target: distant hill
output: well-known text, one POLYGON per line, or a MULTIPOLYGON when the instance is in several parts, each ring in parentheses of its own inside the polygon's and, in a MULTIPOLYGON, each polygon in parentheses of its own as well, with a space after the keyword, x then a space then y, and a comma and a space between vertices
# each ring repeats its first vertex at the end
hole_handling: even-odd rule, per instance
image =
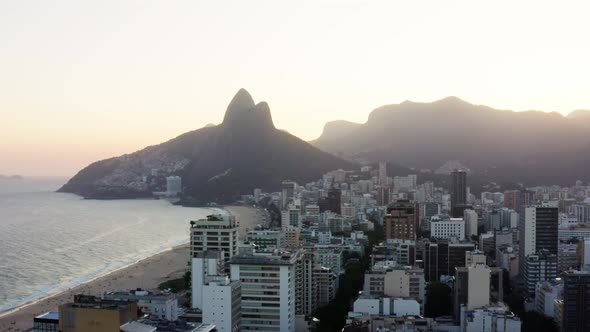
POLYGON ((547 183, 553 181, 573 181, 577 178, 590 180, 590 169, 586 161, 590 155, 590 133, 585 121, 588 111, 575 111, 566 118, 560 114, 535 111, 517 112, 495 109, 485 106, 471 104, 456 97, 448 97, 431 103, 406 102, 380 107, 371 112, 366 123, 348 127, 333 134, 331 130, 326 130, 313 144, 324 151, 340 154, 347 158, 373 161, 386 160, 409 167, 436 169, 449 160, 458 160, 478 173, 496 177, 498 181, 523 181, 527 183, 547 183))
POLYGON ((567 116, 567 118, 570 119, 580 125, 584 126, 589 129, 590 129, 590 110, 576 110, 572 112, 570 112, 567 116))
POLYGON ((317 140, 309 142, 312 144, 314 144, 319 141, 325 144, 338 144, 338 140, 346 136, 362 125, 360 124, 351 122, 343 120, 335 120, 337 121, 332 121, 325 124, 322 134, 317 140))
POLYGON ((577 110, 570 112, 567 116, 568 119, 579 120, 579 119, 590 120, 590 110, 577 110))
POLYGON ((265 190, 279 190, 282 180, 289 179, 303 183, 315 180, 327 171, 340 168, 349 169, 357 166, 319 150, 306 142, 281 130, 276 129, 273 123, 269 107, 265 101, 255 104, 249 93, 242 88, 234 97, 228 107, 222 124, 215 126, 209 125, 203 128, 186 133, 159 145, 149 147, 134 153, 96 162, 83 169, 59 190, 74 193, 91 198, 117 198, 150 196, 149 184, 145 180, 154 168, 167 175, 178 175, 182 177, 185 194, 201 202, 213 201, 220 202, 230 202, 238 198, 240 194, 251 193, 254 188, 261 188, 265 190))

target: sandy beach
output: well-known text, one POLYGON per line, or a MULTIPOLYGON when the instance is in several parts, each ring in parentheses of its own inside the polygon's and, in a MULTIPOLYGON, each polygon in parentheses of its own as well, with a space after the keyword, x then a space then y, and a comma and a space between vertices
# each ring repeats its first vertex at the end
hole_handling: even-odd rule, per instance
MULTIPOLYGON (((186 244, 145 259, 129 266, 112 272, 64 292, 53 295, 22 306, 0 315, 0 332, 11 331, 23 331, 32 327, 34 317, 48 311, 57 311, 59 305, 65 303, 72 302, 75 294, 82 294, 99 296, 106 292, 120 290, 127 290, 139 288, 148 289, 155 289, 161 282, 180 277, 187 271, 190 253, 190 247, 186 244)), ((245 239, 247 231, 253 229, 259 224, 265 224, 265 210, 246 206, 225 206, 226 211, 236 216, 239 223, 239 240, 245 239)))
POLYGON ((265 219, 266 213, 263 209, 246 206, 231 205, 223 207, 230 213, 235 216, 239 224, 239 233, 238 235, 240 240, 244 240, 246 237, 248 231, 254 229, 259 223, 263 226, 267 226, 268 221, 265 219))
POLYGON ((12 311, 0 315, 0 331, 23 331, 32 327, 34 317, 48 311, 56 311, 59 305, 73 301, 74 294, 100 295, 105 292, 119 290, 126 290, 138 288, 155 289, 161 282, 171 279, 180 277, 187 271, 190 250, 187 244, 142 260, 134 264, 93 280, 64 292, 54 295, 20 307, 12 311))

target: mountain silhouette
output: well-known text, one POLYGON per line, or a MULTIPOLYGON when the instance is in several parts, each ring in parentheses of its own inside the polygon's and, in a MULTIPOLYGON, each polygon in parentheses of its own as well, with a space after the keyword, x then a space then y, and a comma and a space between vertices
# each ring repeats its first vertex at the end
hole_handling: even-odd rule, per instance
MULTIPOLYGON (((320 137, 311 143, 322 150, 340 155, 348 159, 361 159, 375 162, 383 160, 414 168, 425 168, 436 169, 448 160, 459 160, 476 171, 495 176, 497 181, 503 180, 520 181, 527 183, 547 183, 551 181, 574 181, 573 176, 590 180, 590 171, 586 165, 590 154, 590 131, 585 120, 590 111, 579 111, 566 117, 558 113, 548 113, 537 111, 516 112, 475 105, 455 97, 448 97, 431 103, 421 103, 409 101, 380 107, 371 112, 366 123, 347 127, 341 131, 325 130, 320 137)), ((325 128, 330 128, 332 124, 327 124, 325 128)))
POLYGON ((355 167, 351 163, 319 150, 308 143, 296 137, 275 128, 268 104, 264 101, 256 104, 246 90, 240 89, 229 104, 222 124, 215 126, 209 126, 183 134, 167 142, 130 154, 95 162, 82 170, 65 184, 59 191, 74 193, 90 198, 113 198, 142 197, 151 195, 150 179, 152 173, 181 176, 185 195, 201 203, 210 201, 221 202, 231 202, 256 188, 270 191, 279 189, 282 181, 288 179, 303 183, 316 180, 324 173, 334 169, 355 167))

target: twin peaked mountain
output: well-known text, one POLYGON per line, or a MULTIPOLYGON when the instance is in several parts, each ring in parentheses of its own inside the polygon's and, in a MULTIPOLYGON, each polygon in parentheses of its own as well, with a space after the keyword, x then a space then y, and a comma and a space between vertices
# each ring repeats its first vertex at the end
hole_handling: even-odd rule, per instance
POLYGON ((228 106, 222 125, 210 126, 183 134, 162 144, 148 147, 138 152, 96 162, 83 169, 63 186, 59 191, 74 193, 90 198, 119 198, 146 197, 151 195, 150 178, 153 169, 167 175, 178 175, 182 177, 184 192, 200 201, 232 202, 242 194, 251 192, 255 188, 270 190, 277 190, 284 179, 291 179, 303 184, 317 179, 325 172, 340 168, 353 168, 352 164, 320 150, 294 136, 275 128, 267 102, 255 103, 247 90, 240 89, 228 106))

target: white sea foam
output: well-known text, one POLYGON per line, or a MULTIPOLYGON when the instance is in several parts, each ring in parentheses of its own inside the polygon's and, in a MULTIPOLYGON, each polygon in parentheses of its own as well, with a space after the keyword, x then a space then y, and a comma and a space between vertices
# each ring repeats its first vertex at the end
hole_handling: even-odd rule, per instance
POLYGON ((174 206, 165 201, 153 200, 126 200, 108 201, 84 200, 74 195, 54 193, 34 182, 34 189, 23 188, 22 181, 16 191, 0 187, 0 265, 0 313, 74 287, 184 243, 188 242, 189 221, 213 213, 209 209, 186 208, 174 206))

